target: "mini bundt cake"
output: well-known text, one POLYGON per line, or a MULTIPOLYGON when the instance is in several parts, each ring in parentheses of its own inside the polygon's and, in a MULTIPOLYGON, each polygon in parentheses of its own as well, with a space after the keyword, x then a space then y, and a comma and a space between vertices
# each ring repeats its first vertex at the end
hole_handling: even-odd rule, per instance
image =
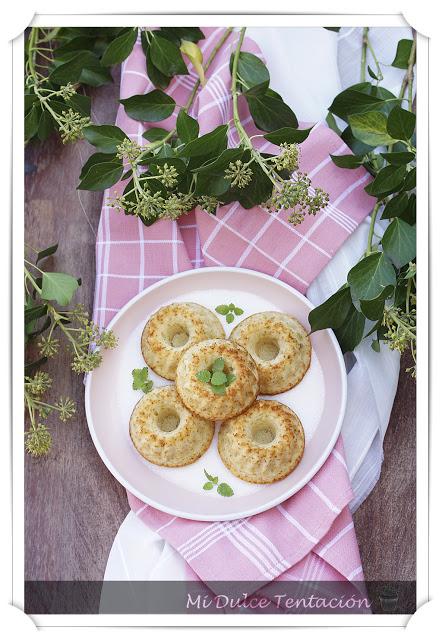
POLYGON ((224 464, 234 475, 245 481, 252 483, 271 483, 282 479, 292 472, 299 463, 303 455, 305 440, 303 427, 297 415, 288 407, 273 400, 257 400, 249 409, 237 417, 228 420, 221 425, 218 438, 218 450, 224 464))
POLYGON ((217 316, 204 306, 194 303, 174 303, 161 308, 150 317, 143 331, 141 339, 141 348, 144 359, 147 365, 152 368, 155 373, 169 380, 175 380, 177 363, 183 352, 196 343, 211 338, 225 338, 225 333, 223 327, 217 316))
POLYGON ((311 344, 309 336, 303 326, 292 316, 283 313, 270 311, 251 315, 239 323, 233 330, 229 339, 246 348, 256 362, 259 374, 259 393, 273 395, 287 391, 297 385, 303 378, 310 365, 311 355, 311 344))
POLYGON ((177 390, 184 404, 194 413, 209 420, 224 420, 239 414, 252 404, 258 394, 258 373, 255 363, 246 350, 230 341, 219 339, 202 341, 186 350, 178 363, 176 379, 177 390))
POLYGON ((190 464, 200 458, 209 447, 213 438, 215 427, 214 423, 194 415, 183 405, 174 385, 154 389, 149 393, 143 396, 136 405, 131 416, 129 430, 132 441, 138 452, 147 460, 157 465, 169 467, 177 467, 190 464))

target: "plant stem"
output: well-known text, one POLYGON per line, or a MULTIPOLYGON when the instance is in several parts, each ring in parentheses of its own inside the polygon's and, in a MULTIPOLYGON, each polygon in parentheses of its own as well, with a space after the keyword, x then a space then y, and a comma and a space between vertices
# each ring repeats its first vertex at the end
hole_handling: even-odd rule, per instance
POLYGON ((360 81, 365 83, 366 79, 366 61, 367 55, 368 37, 369 27, 364 27, 362 35, 362 49, 361 58, 360 81))
POLYGON ((412 95, 414 74, 413 69, 415 63, 416 57, 416 35, 414 32, 413 37, 413 43, 411 49, 406 73, 402 82, 401 89, 399 95, 400 100, 404 99, 405 92, 408 85, 408 109, 412 112, 412 95))
POLYGON ((383 203, 383 201, 378 201, 374 207, 371 216, 370 224, 365 255, 366 257, 370 255, 372 251, 372 244, 374 232, 374 229, 378 212, 380 207, 383 203))

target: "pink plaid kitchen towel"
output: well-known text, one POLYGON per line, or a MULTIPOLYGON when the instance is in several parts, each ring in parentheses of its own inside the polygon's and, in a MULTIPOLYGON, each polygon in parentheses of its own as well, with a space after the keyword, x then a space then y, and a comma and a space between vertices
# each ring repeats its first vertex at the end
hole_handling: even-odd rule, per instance
MULTIPOLYGON (((288 223, 286 212, 270 215, 257 207, 247 211, 236 203, 221 207, 216 217, 199 210, 174 222, 164 220, 146 228, 139 219, 119 214, 107 205, 111 193, 106 192, 97 236, 96 257, 97 272, 94 311, 95 322, 104 327, 128 300, 158 280, 181 271, 202 266, 241 266, 267 273, 288 283, 303 293, 333 255, 371 210, 374 201, 362 189, 371 177, 363 168, 350 172, 341 170, 330 161, 330 154, 340 155, 351 152, 335 133, 322 124, 317 124, 302 146, 300 170, 309 174, 314 186, 322 186, 330 195, 330 204, 324 211, 294 227, 288 223)), ((149 527, 160 533, 187 560, 190 574, 205 580, 254 580, 265 583, 275 579, 332 580, 363 580, 363 574, 352 520, 348 507, 352 495, 341 438, 328 459, 309 484, 283 504, 262 514, 232 522, 205 523, 176 518, 152 508, 129 495, 130 506, 149 527)), ((231 120, 229 59, 237 41, 238 34, 232 33, 218 54, 208 73, 208 81, 199 91, 191 113, 199 119, 201 135, 231 120)), ((146 93, 154 88, 146 75, 144 55, 139 40, 132 53, 122 66, 120 98, 146 93)), ((184 105, 197 75, 190 66, 190 75, 173 78, 168 90, 178 105, 184 105)), ((116 123, 131 138, 143 144, 142 134, 149 125, 130 120, 120 106, 116 123)), ((222 33, 222 28, 203 28, 206 38, 200 43, 205 60, 222 33)), ((242 103, 243 123, 249 133, 257 132, 242 103)), ((243 48, 263 57, 256 44, 246 37, 243 48)), ((271 145, 259 137, 260 149, 273 150, 271 145)), ((160 126, 174 127, 175 113, 160 126)), ((237 143, 236 132, 229 130, 230 145, 237 143)), ((111 188, 121 194, 125 182, 111 188)))

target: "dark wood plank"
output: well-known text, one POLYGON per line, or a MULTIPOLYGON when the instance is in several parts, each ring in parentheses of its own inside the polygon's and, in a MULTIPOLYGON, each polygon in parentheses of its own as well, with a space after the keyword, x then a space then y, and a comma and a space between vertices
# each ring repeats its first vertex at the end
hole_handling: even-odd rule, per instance
MULTIPOLYGON (((48 365, 47 370, 55 381, 54 395, 68 395, 76 401, 78 409, 76 417, 65 425, 49 419, 54 439, 53 450, 45 460, 34 460, 27 456, 25 466, 25 532, 26 536, 25 575, 28 580, 100 580, 103 576, 109 551, 118 528, 128 511, 125 491, 107 470, 98 455, 90 438, 84 412, 84 390, 82 378, 69 373, 68 356, 62 355, 48 365)), ((95 261, 95 237, 103 195, 74 190, 82 164, 93 149, 85 142, 63 146, 54 139, 44 145, 36 144, 27 149, 26 204, 26 239, 32 246, 43 247, 58 241, 61 245, 53 264, 57 269, 81 276, 83 283, 77 298, 91 311, 93 300, 95 261)), ((380 480, 374 491, 355 514, 355 524, 366 579, 415 579, 415 384, 404 371, 407 364, 402 364, 398 393, 384 444, 385 459, 380 480)), ((118 77, 115 85, 97 90, 93 104, 94 120, 99 123, 114 122, 118 95, 118 77)))
POLYGON ((402 359, 398 389, 384 443, 384 461, 380 479, 371 494, 353 516, 366 580, 415 580, 416 575, 416 383, 405 370, 411 363, 411 358, 406 354, 402 359))

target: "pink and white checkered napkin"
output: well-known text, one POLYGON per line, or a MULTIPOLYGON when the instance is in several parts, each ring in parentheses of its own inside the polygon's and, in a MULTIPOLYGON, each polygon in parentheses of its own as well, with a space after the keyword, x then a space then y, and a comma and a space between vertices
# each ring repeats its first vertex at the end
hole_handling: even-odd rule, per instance
MULTIPOLYGON (((245 210, 236 203, 222 207, 216 217, 199 210, 175 222, 163 220, 147 228, 136 217, 127 217, 112 210, 107 204, 110 194, 105 193, 96 246, 97 271, 94 314, 95 321, 103 327, 128 300, 161 278, 195 267, 221 265, 251 268, 279 278, 304 293, 312 281, 372 208, 372 199, 362 189, 371 177, 362 168, 355 171, 342 171, 331 162, 329 154, 344 154, 350 152, 337 135, 322 124, 317 124, 302 147, 301 171, 308 173, 314 185, 322 186, 330 195, 330 204, 326 210, 295 227, 289 224, 285 213, 270 215, 259 208, 245 210)), ((187 560, 190 574, 203 580, 255 580, 265 583, 275 579, 332 580, 363 580, 363 575, 351 516, 347 506, 352 496, 341 439, 328 459, 309 484, 283 504, 262 514, 231 522, 205 523, 176 518, 145 505, 129 494, 130 506, 149 527, 160 533, 187 560)), ((209 69, 207 85, 200 89, 191 113, 199 119, 201 135, 231 119, 229 58, 239 36, 233 32, 209 69)), ((120 98, 146 93, 154 88, 146 75, 144 55, 139 40, 122 67, 120 98)), ((178 105, 183 105, 197 76, 191 67, 189 75, 174 78, 168 90, 178 105)), ((141 144, 146 125, 129 119, 121 106, 117 116, 117 125, 141 144)), ((222 28, 207 28, 201 46, 205 59, 222 33, 222 28)), ((242 103, 244 125, 249 133, 257 132, 242 103)), ((244 48, 262 57, 258 47, 252 40, 245 39, 244 48)), ((176 113, 160 125, 167 129, 174 126, 176 113)), ((271 144, 259 137, 261 149, 272 150, 271 144)), ((230 145, 237 143, 236 132, 229 130, 230 145)), ((124 182, 111 189, 122 192, 124 182)))

